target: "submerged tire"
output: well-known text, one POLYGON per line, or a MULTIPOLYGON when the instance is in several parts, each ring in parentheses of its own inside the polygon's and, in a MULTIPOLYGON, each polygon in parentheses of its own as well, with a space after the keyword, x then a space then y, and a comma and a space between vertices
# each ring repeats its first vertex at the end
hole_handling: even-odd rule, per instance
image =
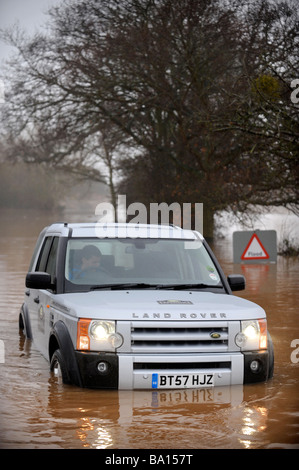
POLYGON ((26 335, 25 328, 22 315, 20 312, 19 317, 19 328, 20 332, 22 332, 24 336, 26 335))
POLYGON ((28 310, 25 304, 23 304, 21 308, 21 310, 19 314, 19 331, 22 332, 27 339, 32 340, 32 334, 28 310))
POLYGON ((57 381, 57 382, 61 382, 65 384, 69 384, 71 383, 68 372, 67 368, 66 363, 60 349, 57 349, 53 354, 50 365, 50 369, 54 376, 57 381))

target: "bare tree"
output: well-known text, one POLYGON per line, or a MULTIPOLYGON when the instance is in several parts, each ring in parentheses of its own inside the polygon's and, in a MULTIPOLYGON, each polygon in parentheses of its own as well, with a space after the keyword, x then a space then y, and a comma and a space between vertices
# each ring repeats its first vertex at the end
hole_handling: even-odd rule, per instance
POLYGON ((18 54, 10 60, 5 78, 7 85, 6 101, 1 110, 2 125, 3 153, 9 161, 21 160, 30 163, 44 162, 56 169, 72 173, 77 177, 107 183, 110 189, 112 201, 115 197, 114 174, 117 170, 115 159, 121 154, 123 143, 129 139, 120 132, 115 124, 101 115, 93 101, 93 87, 83 77, 80 84, 80 77, 74 78, 74 67, 80 68, 81 53, 72 53, 72 47, 67 45, 63 48, 63 39, 51 38, 38 34, 31 38, 26 37, 25 33, 16 28, 5 32, 5 38, 18 49, 18 54), (91 97, 86 92, 85 87, 91 91, 91 97), (106 176, 105 166, 109 170, 106 176))
POLYGON ((51 34, 25 38, 18 31, 8 34, 10 40, 19 50, 18 59, 10 64, 12 88, 7 98, 5 128, 13 147, 21 138, 36 151, 26 149, 27 158, 45 160, 56 166, 67 166, 100 179, 98 161, 106 161, 113 200, 116 194, 112 174, 121 160, 123 180, 122 188, 142 202, 158 201, 203 202, 211 236, 213 213, 226 208, 245 211, 251 203, 295 205, 298 201, 298 122, 297 109, 290 100, 290 78, 298 69, 298 14, 292 0, 273 3, 268 0, 246 1, 222 0, 66 0, 61 6, 50 10, 51 34))

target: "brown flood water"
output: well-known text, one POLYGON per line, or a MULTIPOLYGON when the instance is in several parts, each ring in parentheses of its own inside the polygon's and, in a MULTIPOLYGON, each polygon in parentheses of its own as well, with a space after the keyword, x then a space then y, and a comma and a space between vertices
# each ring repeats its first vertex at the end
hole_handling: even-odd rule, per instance
POLYGON ((37 236, 42 227, 60 218, 32 214, 25 216, 20 213, 11 211, 0 215, 0 346, 5 353, 5 358, 0 361, 0 448, 50 448, 147 449, 213 449, 217 448, 236 449, 281 448, 288 449, 299 448, 299 296, 298 292, 299 272, 299 259, 287 259, 280 256, 276 265, 249 266, 233 265, 231 240, 222 240, 216 243, 214 249, 226 273, 243 272, 247 279, 247 289, 240 295, 260 304, 267 311, 269 328, 275 348, 275 365, 274 378, 267 383, 201 390, 149 391, 106 391, 88 390, 54 383, 51 379, 48 364, 32 344, 20 336, 18 328, 18 312, 23 301, 25 276, 37 236), (291 346, 292 341, 297 339, 297 346, 291 346))

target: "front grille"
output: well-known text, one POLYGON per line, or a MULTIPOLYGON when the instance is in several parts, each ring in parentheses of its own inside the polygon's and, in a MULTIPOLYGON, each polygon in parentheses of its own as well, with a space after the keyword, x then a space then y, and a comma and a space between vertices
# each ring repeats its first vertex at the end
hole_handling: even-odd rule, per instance
POLYGON ((169 326, 170 322, 133 322, 131 326, 131 351, 135 353, 185 353, 208 352, 222 352, 228 350, 228 339, 229 335, 227 322, 200 322, 200 328, 198 322, 171 322, 171 327, 169 326))

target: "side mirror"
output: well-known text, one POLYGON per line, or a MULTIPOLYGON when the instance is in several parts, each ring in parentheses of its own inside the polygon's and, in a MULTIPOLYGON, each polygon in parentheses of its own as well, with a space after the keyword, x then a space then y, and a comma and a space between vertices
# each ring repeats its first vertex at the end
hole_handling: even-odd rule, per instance
POLYGON ((246 280, 245 282, 245 277, 242 275, 232 274, 227 277, 228 282, 232 291, 237 291, 244 290, 245 288, 246 280))
POLYGON ((53 288, 53 285, 51 280, 51 276, 49 273, 43 272, 28 272, 26 276, 26 286, 27 288, 40 289, 48 289, 53 288))

